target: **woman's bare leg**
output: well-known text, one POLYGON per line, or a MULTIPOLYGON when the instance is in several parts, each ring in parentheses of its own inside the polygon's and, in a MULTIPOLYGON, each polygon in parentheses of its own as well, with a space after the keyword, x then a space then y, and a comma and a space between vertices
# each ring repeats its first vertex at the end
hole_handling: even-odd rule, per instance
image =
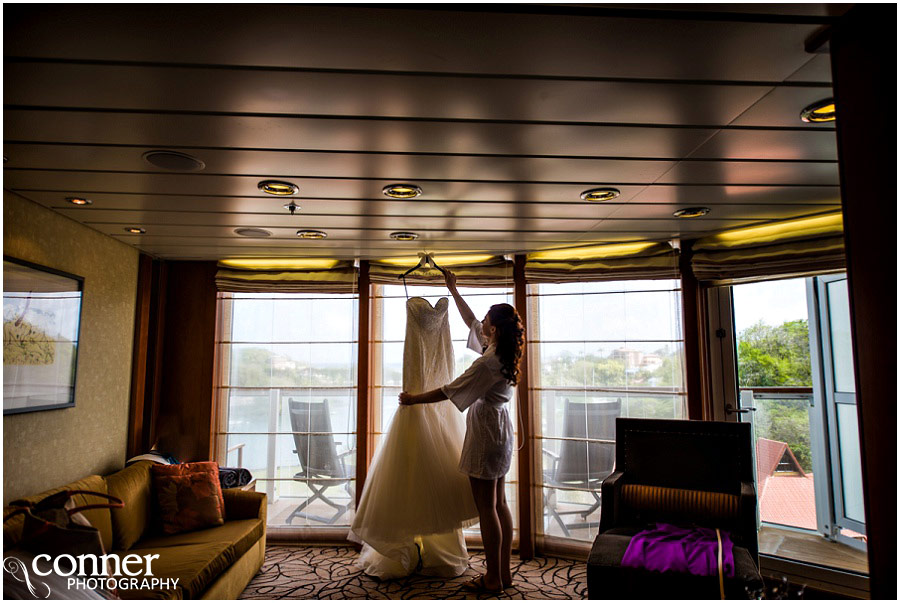
POLYGON ((510 510, 507 504, 505 492, 505 478, 501 477, 496 482, 496 508, 501 530, 501 541, 499 567, 500 576, 503 587, 512 585, 511 566, 511 548, 513 532, 512 518, 510 510))
POLYGON ((480 527, 486 560, 487 571, 483 578, 483 586, 489 590, 498 590, 503 586, 500 571, 500 563, 502 539, 501 521, 497 513, 496 488, 496 480, 485 480, 469 477, 477 509, 479 513, 480 527))

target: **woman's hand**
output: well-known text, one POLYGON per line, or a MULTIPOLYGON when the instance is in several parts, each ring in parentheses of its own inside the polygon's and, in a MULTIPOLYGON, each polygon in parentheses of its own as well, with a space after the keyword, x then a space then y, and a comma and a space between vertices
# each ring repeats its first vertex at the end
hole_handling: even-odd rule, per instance
POLYGON ((410 405, 414 404, 414 395, 410 394, 404 391, 399 394, 398 398, 401 405, 410 405))
POLYGON ((445 269, 444 275, 445 277, 445 283, 447 287, 450 291, 454 291, 456 288, 456 284, 457 278, 455 274, 451 271, 449 269, 445 269))

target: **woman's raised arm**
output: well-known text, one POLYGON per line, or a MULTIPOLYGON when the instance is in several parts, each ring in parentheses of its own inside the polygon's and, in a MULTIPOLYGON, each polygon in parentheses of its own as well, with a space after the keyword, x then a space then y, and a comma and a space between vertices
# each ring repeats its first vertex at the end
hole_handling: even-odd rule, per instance
POLYGON ((451 270, 446 270, 444 273, 446 285, 454 299, 461 316, 467 327, 471 327, 472 322, 475 320, 475 316, 471 309, 459 293, 456 286, 456 276, 451 270))

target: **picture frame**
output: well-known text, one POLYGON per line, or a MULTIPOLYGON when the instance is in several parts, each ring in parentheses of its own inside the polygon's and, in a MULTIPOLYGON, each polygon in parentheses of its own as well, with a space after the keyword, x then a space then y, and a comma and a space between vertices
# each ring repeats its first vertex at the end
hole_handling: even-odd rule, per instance
POLYGON ((3 415, 75 407, 75 389, 81 326, 84 278, 79 276, 4 255, 3 296, 3 415))

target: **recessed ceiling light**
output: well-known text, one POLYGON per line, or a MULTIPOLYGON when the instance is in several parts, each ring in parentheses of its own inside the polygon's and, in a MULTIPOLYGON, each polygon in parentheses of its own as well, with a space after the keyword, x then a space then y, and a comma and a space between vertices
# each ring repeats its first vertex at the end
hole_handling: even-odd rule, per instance
POLYGON ((132 234, 143 234, 147 232, 144 228, 136 227, 127 227, 123 230, 132 234))
POLYGON ((704 216, 711 212, 710 208, 704 207, 694 207, 690 208, 685 208, 674 212, 674 216, 678 218, 694 218, 704 216))
POLYGON ((272 180, 265 180, 258 183, 259 190, 272 195, 281 196, 286 196, 296 194, 299 192, 299 188, 292 183, 284 181, 272 180))
POLYGON ((144 160, 156 167, 171 171, 194 172, 205 169, 205 163, 198 159, 187 154, 179 152, 166 150, 152 150, 143 154, 144 160))
POLYGON ((305 239, 324 239, 327 237, 327 233, 317 230, 298 230, 296 234, 299 237, 305 239))
POLYGON ((77 197, 66 197, 66 201, 75 205, 83 206, 84 205, 89 205, 93 202, 89 199, 77 197))
POLYGON ((828 98, 817 102, 810 105, 803 110, 800 115, 802 121, 810 123, 829 122, 835 120, 835 105, 832 98, 828 98))
POLYGON ((416 185, 410 184, 391 184, 383 188, 383 194, 389 197, 395 198, 406 199, 418 197, 422 194, 422 189, 416 185))
POLYGON ((616 198, 621 194, 619 190, 614 188, 595 188, 582 192, 580 196, 583 200, 590 201, 608 201, 616 198))
POLYGON ((398 232, 394 232, 390 234, 390 238, 394 240, 403 241, 412 241, 418 239, 420 236, 416 233, 410 232, 400 231, 398 232))
POLYGON ((257 228, 238 228, 233 231, 238 235, 246 237, 267 237, 271 236, 271 232, 263 229, 257 228))

